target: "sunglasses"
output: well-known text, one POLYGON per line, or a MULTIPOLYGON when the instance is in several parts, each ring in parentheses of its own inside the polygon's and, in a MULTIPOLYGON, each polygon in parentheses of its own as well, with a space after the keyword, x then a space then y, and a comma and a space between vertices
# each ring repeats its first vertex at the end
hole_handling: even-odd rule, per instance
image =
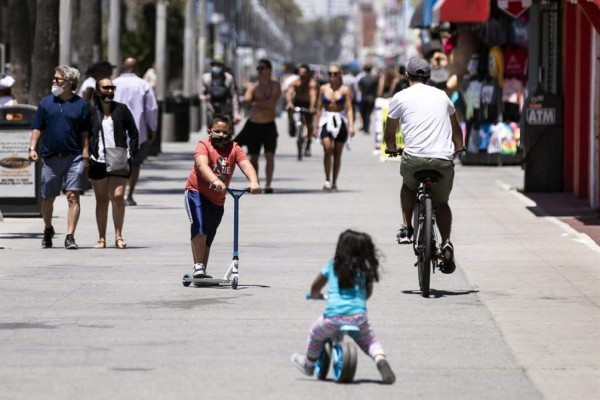
POLYGON ((331 76, 337 76, 341 73, 337 72, 330 72, 332 71, 328 72, 328 75, 331 76))
POLYGON ((106 86, 102 86, 100 87, 104 90, 110 90, 114 91, 116 90, 116 86, 112 85, 108 85, 106 86))
POLYGON ((52 80, 54 82, 59 82, 64 81, 64 78, 58 77, 53 77, 52 80))

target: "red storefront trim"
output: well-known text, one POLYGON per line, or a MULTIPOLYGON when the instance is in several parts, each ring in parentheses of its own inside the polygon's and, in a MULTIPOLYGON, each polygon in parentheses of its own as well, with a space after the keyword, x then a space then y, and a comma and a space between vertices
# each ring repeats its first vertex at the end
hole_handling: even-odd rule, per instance
POLYGON ((590 123, 591 69, 592 26, 583 11, 578 5, 566 2, 564 11, 563 28, 563 77, 564 99, 564 150, 563 159, 564 163, 563 172, 564 191, 572 192, 578 197, 587 198, 589 194, 589 167, 590 123))

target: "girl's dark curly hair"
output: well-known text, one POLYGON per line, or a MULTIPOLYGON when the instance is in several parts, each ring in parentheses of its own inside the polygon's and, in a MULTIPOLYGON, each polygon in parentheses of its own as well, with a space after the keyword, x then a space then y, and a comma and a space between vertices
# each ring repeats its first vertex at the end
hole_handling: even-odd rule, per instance
POLYGON ((379 281, 379 276, 378 272, 379 262, 376 248, 369 234, 352 230, 346 230, 340 234, 334 258, 334 269, 338 276, 339 284, 339 288, 353 288, 355 284, 355 280, 358 276, 363 275, 368 285, 374 281, 379 281))

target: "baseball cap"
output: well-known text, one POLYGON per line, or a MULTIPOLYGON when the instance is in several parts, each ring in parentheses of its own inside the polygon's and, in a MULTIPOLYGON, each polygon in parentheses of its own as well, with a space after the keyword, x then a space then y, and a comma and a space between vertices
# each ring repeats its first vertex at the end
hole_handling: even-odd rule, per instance
POLYGON ((224 64, 223 61, 222 57, 218 56, 215 56, 212 60, 210 64, 212 66, 221 66, 224 64))
POLYGON ((11 88, 16 81, 15 80, 12 76, 3 74, 0 74, 0 89, 6 89, 11 88))
POLYGON ((424 59, 419 57, 415 57, 410 59, 406 68, 407 73, 412 76, 421 77, 425 78, 430 76, 431 72, 429 63, 424 59))

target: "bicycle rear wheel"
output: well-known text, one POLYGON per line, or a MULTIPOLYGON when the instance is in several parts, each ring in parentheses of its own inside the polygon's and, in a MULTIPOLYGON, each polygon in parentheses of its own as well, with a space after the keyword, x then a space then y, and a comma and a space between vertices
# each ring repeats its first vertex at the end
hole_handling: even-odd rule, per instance
POLYGON ((432 201, 430 197, 425 197, 423 204, 423 210, 420 211, 424 218, 421 222, 421 226, 419 230, 419 246, 421 249, 421 253, 419 257, 418 268, 420 288, 422 292, 422 296, 428 298, 430 289, 430 279, 431 265, 433 254, 432 242, 433 228, 433 219, 432 201))

